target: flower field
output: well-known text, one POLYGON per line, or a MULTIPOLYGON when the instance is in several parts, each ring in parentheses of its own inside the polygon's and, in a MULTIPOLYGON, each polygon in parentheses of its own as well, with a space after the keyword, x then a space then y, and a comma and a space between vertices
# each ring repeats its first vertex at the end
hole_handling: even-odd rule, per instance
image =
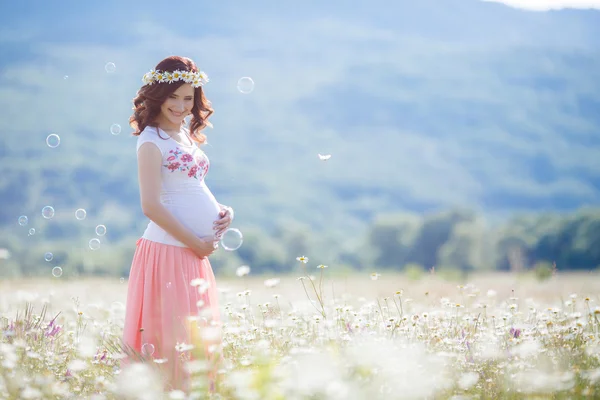
POLYGON ((600 277, 597 273, 559 274, 541 283, 530 276, 505 274, 475 275, 464 282, 444 280, 433 274, 414 281, 385 271, 379 274, 357 273, 346 276, 329 276, 330 267, 312 267, 304 274, 275 277, 254 277, 243 269, 237 279, 218 279, 223 323, 220 344, 208 347, 218 361, 215 365, 196 351, 208 335, 201 330, 191 343, 181 344, 179 350, 192 378, 190 393, 161 389, 160 368, 171 361, 152 358, 152 351, 145 351, 131 368, 120 368, 124 353, 117 343, 122 331, 127 282, 116 279, 90 280, 8 280, 0 282, 0 399, 182 399, 193 398, 254 399, 543 399, 600 398, 600 277), (208 371, 218 371, 215 383, 208 378, 208 371))

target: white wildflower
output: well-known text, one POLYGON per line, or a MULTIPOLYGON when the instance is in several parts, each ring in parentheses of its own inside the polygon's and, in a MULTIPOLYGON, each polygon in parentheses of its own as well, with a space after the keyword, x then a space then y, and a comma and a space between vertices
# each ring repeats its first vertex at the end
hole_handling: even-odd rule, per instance
POLYGON ((236 269, 236 274, 238 277, 242 277, 248 275, 250 272, 250 267, 246 265, 242 265, 236 269))
POLYGON ((264 281, 264 285, 268 288, 271 288, 275 287, 280 283, 280 279, 278 278, 271 278, 264 281))

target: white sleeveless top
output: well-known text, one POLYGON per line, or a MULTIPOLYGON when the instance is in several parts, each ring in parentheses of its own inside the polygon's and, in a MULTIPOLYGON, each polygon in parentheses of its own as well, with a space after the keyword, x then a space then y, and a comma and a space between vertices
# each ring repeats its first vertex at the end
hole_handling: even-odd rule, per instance
MULTIPOLYGON (((220 207, 217 201, 205 183, 204 179, 209 169, 209 159, 194 141, 193 145, 179 143, 159 128, 147 126, 137 138, 137 151, 143 143, 150 142, 156 145, 161 152, 163 158, 161 172, 162 180, 160 198, 161 203, 185 226, 191 230, 199 237, 214 236, 213 222, 219 218, 220 207)), ((182 247, 187 247, 151 220, 142 237, 155 242, 182 247)))

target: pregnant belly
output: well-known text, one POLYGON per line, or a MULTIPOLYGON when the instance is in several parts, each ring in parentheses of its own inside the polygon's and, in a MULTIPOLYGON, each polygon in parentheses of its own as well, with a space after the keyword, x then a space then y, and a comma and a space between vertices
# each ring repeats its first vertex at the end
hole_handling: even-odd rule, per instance
POLYGON ((215 232, 213 228, 213 224, 219 217, 220 208, 218 203, 213 196, 199 196, 193 200, 187 201, 185 205, 177 204, 164 204, 182 224, 192 231, 199 237, 213 236, 215 232))

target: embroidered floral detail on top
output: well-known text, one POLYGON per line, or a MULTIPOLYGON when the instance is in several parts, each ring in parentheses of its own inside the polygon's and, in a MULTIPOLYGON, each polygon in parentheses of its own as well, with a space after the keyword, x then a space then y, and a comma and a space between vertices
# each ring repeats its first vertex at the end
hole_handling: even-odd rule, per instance
POLYGON ((188 177, 192 178, 199 179, 199 172, 202 172, 201 177, 205 176, 208 171, 208 162, 204 156, 199 162, 190 154, 181 150, 178 146, 174 150, 170 150, 167 159, 167 163, 162 165, 172 172, 178 171, 187 172, 188 177))

